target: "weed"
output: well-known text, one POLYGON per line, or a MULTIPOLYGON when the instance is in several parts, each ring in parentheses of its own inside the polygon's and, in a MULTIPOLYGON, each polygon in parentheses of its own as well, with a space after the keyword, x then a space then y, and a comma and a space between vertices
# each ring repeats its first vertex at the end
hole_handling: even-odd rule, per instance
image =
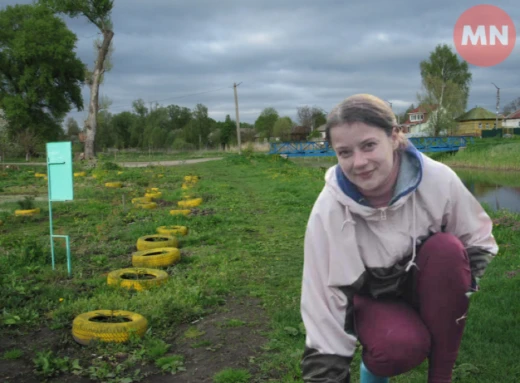
POLYGON ((251 377, 250 373, 246 370, 240 369, 227 368, 215 374, 213 381, 215 383, 249 383, 251 377))
POLYGON ((35 205, 34 204, 34 197, 26 196, 25 196, 23 200, 21 200, 17 201, 17 203, 22 210, 30 210, 34 209, 35 205))
POLYGON ((72 361, 67 357, 62 358, 56 356, 50 351, 46 351, 42 352, 37 352, 36 356, 33 360, 35 367, 36 374, 46 378, 59 375, 60 374, 72 370, 78 366, 79 366, 78 361, 72 361))
POLYGON ((167 372, 172 374, 176 374, 178 372, 182 371, 186 371, 184 364, 184 357, 179 355, 173 355, 171 356, 163 357, 156 360, 155 365, 160 368, 163 372, 167 372))
POLYGON ((100 166, 99 166, 101 170, 105 170, 109 171, 116 170, 121 170, 122 168, 117 164, 113 162, 107 161, 103 161, 100 166))
POLYGON ((188 339, 191 339, 199 337, 205 334, 205 332, 200 330, 195 327, 191 327, 184 333, 184 337, 188 339))
POLYGON ((164 342, 163 340, 151 338, 147 340, 146 339, 144 347, 145 348, 147 357, 151 360, 154 360, 163 356, 169 351, 170 345, 164 342))
POLYGON ((13 360, 21 358, 23 355, 24 354, 22 350, 18 349, 15 349, 11 350, 5 351, 2 357, 3 359, 8 360, 13 360))

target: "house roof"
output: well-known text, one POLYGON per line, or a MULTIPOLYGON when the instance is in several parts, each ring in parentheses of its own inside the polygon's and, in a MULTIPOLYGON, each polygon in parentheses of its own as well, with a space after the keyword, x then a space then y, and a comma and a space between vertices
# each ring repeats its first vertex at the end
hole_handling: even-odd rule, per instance
POLYGON ((326 126, 328 125, 324 124, 320 126, 319 126, 316 130, 320 132, 325 132, 326 128, 326 126))
POLYGON ((520 109, 519 109, 514 112, 510 114, 505 117, 507 119, 520 119, 520 109))
POLYGON ((456 121, 464 121, 487 120, 495 120, 496 118, 496 114, 485 109, 485 108, 480 107, 476 107, 456 118, 456 121))
POLYGON ((406 114, 423 113, 427 113, 436 109, 437 109, 437 105, 421 105, 416 108, 406 114))

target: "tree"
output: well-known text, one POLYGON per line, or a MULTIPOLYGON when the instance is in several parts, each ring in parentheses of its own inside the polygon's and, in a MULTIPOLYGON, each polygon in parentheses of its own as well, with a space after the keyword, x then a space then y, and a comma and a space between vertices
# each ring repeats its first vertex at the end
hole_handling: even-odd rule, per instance
POLYGON ((506 116, 520 109, 520 97, 519 97, 507 104, 503 107, 502 114, 504 114, 506 116))
POLYGON ((85 147, 85 158, 94 158, 94 144, 97 125, 98 102, 99 88, 103 74, 110 68, 106 60, 109 55, 112 39, 114 35, 111 19, 111 14, 113 7, 114 0, 40 0, 40 2, 49 6, 56 12, 63 13, 73 18, 79 16, 83 16, 98 28, 103 36, 103 40, 96 43, 97 57, 92 71, 88 73, 88 83, 90 91, 89 113, 85 125, 86 136, 85 147))
POLYGON ((169 116, 171 123, 171 127, 173 130, 182 129, 189 121, 192 117, 190 108, 182 107, 175 105, 170 105, 167 107, 169 116))
POLYGON ((231 121, 230 115, 226 115, 225 122, 220 124, 220 132, 219 139, 222 149, 225 149, 226 146, 229 146, 233 138, 236 134, 236 122, 232 120, 231 121))
POLYGON ((429 59, 421 61, 420 68, 423 86, 432 93, 437 100, 444 98, 442 93, 445 89, 442 85, 452 84, 459 87, 462 96, 460 113, 464 112, 467 106, 472 75, 469 70, 468 62, 461 60, 460 62, 457 56, 448 45, 444 44, 436 47, 434 51, 430 53, 429 59))
POLYGON ((67 120, 65 125, 66 129, 66 135, 69 140, 74 141, 78 140, 79 136, 79 134, 81 131, 77 122, 74 118, 70 117, 67 120))
POLYGON ((43 139, 53 140, 59 138, 62 132, 61 123, 66 114, 75 106, 79 110, 83 110, 83 102, 81 94, 81 86, 84 80, 85 66, 77 57, 74 51, 77 38, 67 27, 65 23, 45 7, 38 5, 17 5, 0 11, 0 108, 5 112, 5 118, 8 122, 8 130, 11 138, 22 132, 26 136, 39 136, 43 139))
POLYGON ((111 122, 111 128, 112 134, 114 138, 114 145, 120 149, 125 148, 130 146, 130 134, 131 128, 137 116, 128 111, 125 111, 120 113, 113 116, 111 122))
POLYGON ((145 105, 145 102, 141 99, 133 101, 132 106, 133 110, 137 117, 134 120, 130 129, 130 147, 143 147, 143 143, 144 127, 146 124, 148 114, 148 110, 145 105))
POLYGON ((427 87, 424 88, 423 93, 417 96, 423 111, 428 114, 429 135, 438 136, 444 132, 454 135, 457 125, 455 118, 464 112, 463 104, 464 92, 458 85, 451 82, 444 82, 439 78, 428 78, 427 87))
POLYGON ((255 128, 258 132, 262 134, 264 138, 270 139, 273 135, 273 130, 275 122, 278 120, 279 116, 277 110, 271 107, 268 107, 263 110, 260 115, 255 122, 255 128))
POLYGON ((312 125, 312 109, 308 106, 304 106, 302 107, 298 107, 297 110, 297 115, 298 121, 301 126, 311 127, 312 125))
POLYGON ((300 126, 304 126, 312 129, 313 130, 326 123, 326 117, 325 113, 322 109, 315 106, 313 107, 306 106, 302 106, 297 108, 297 116, 300 126))
POLYGON ((26 161, 29 161, 37 146, 41 143, 41 139, 38 136, 32 129, 26 128, 16 134, 16 142, 23 148, 26 157, 26 161))
POLYGON ((310 127, 314 130, 321 126, 325 124, 327 119, 325 111, 322 109, 317 107, 313 107, 313 111, 312 116, 313 125, 310 127))
MULTIPOLYGON (((194 126, 196 130, 198 139, 198 143, 197 143, 199 150, 207 143, 207 139, 209 135, 210 131, 210 124, 208 116, 208 109, 205 105, 201 104, 197 104, 192 114, 193 114, 194 126)), ((196 142, 190 142, 195 143, 196 142)))
POLYGON ((275 122, 273 130, 273 135, 277 137, 281 137, 287 140, 290 136, 292 127, 294 125, 290 117, 281 117, 275 122))
POLYGON ((447 45, 438 45, 435 50, 431 53, 429 59, 421 62, 420 67, 422 79, 423 92, 417 96, 420 104, 428 115, 428 121, 431 132, 434 136, 438 136, 442 132, 454 133, 456 126, 455 118, 460 115, 465 111, 469 94, 469 87, 472 79, 472 75, 469 71, 467 62, 463 61, 459 61, 457 57, 447 45))

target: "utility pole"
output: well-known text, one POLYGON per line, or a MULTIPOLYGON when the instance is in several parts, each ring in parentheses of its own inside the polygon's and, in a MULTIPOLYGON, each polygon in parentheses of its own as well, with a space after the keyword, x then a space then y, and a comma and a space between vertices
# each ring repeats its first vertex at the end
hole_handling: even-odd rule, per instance
POLYGON ((235 100, 236 118, 237 137, 238 147, 238 153, 241 154, 241 144, 240 129, 239 114, 238 103, 237 90, 237 86, 241 84, 241 83, 238 84, 234 83, 234 96, 235 100))
POLYGON ((499 112, 500 96, 500 88, 498 87, 493 83, 492 83, 497 89, 497 95, 496 112, 496 118, 495 129, 498 129, 498 116, 499 112))

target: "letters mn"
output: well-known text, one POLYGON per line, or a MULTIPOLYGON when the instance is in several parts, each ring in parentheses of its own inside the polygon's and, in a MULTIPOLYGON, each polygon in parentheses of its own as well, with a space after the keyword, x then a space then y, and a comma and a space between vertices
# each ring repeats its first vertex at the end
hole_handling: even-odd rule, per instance
MULTIPOLYGON (((468 39, 472 40, 471 41, 471 45, 477 45, 479 40, 481 45, 487 45, 486 26, 482 25, 479 25, 474 33, 471 25, 464 25, 463 30, 462 45, 468 45, 468 39)), ((501 33, 495 25, 489 26, 490 44, 492 46, 496 45, 496 40, 498 39, 502 45, 508 45, 508 25, 502 25, 502 29, 501 33)))

